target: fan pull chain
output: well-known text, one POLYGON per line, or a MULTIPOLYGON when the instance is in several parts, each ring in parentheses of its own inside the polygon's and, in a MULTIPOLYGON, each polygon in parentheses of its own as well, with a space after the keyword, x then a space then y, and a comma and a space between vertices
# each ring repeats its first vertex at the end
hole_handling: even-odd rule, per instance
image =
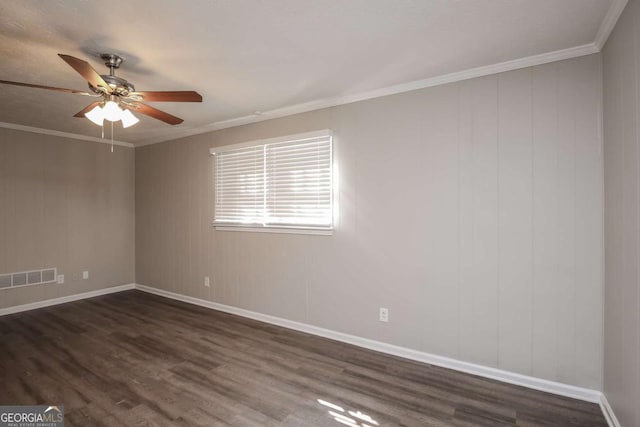
POLYGON ((113 144, 113 122, 111 122, 111 152, 112 154, 114 149, 113 144))

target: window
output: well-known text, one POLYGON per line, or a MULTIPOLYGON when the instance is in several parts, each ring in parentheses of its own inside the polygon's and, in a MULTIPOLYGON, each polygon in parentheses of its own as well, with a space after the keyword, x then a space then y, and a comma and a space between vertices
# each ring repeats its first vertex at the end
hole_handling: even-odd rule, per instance
POLYGON ((293 231, 297 229, 329 232, 333 225, 333 193, 332 134, 326 130, 211 149, 214 159, 215 215, 214 224, 218 229, 247 229, 267 231, 277 229, 293 231))

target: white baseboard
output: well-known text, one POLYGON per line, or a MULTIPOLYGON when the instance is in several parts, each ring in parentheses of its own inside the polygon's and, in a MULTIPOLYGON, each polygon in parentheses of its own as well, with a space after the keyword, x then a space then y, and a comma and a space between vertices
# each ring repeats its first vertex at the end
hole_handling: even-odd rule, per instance
POLYGON ((307 324, 205 300, 138 284, 131 283, 113 287, 6 308, 0 309, 0 316, 26 311, 128 290, 137 289, 148 293, 232 314, 347 343, 372 350, 450 369, 554 394, 599 404, 609 427, 621 427, 613 411, 606 398, 600 391, 578 387, 524 375, 427 353, 386 343, 318 327, 307 324))
POLYGON ((260 321, 307 333, 351 344, 376 351, 442 367, 533 389, 573 398, 594 403, 601 403, 602 392, 596 390, 588 389, 519 374, 440 356, 339 332, 256 312, 171 292, 143 285, 136 284, 136 289, 164 297, 249 318, 260 321))
POLYGON ((51 299, 0 309, 0 316, 12 314, 36 309, 65 303, 99 296, 123 291, 135 289, 136 285, 133 283, 101 289, 57 298, 51 299))
POLYGON ((615 415, 612 408, 609 403, 604 394, 601 394, 601 398, 599 403, 604 416, 607 422, 609 427, 622 427, 615 415))

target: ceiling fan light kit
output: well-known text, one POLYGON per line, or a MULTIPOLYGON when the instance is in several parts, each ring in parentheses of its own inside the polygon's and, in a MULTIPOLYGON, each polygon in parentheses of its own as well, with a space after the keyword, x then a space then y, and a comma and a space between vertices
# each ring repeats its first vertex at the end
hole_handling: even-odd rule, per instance
POLYGON ((82 76, 87 82, 92 93, 75 90, 25 83, 0 80, 0 84, 6 84, 43 89, 76 94, 102 97, 102 101, 96 101, 77 113, 74 117, 85 118, 99 126, 103 126, 105 120, 113 122, 121 121, 123 128, 127 128, 136 124, 140 120, 130 111, 132 110, 172 125, 180 124, 184 120, 143 103, 142 101, 159 102, 202 102, 202 96, 194 91, 176 91, 136 92, 134 85, 122 78, 115 76, 115 70, 120 67, 125 59, 115 54, 109 53, 100 55, 109 69, 109 75, 100 75, 85 61, 68 55, 58 54, 62 59, 82 76))
POLYGON ((138 118, 132 114, 129 110, 123 109, 118 105, 117 101, 110 100, 100 105, 98 105, 83 115, 98 126, 103 126, 104 119, 113 122, 121 121, 123 129, 134 125, 139 122, 138 118))

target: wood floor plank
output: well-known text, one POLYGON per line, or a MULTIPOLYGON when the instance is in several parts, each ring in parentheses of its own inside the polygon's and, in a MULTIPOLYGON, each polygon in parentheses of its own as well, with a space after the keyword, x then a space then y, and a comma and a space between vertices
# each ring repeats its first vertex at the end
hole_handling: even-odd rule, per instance
POLYGON ((0 381, 0 404, 65 404, 67 425, 74 426, 372 426, 607 426, 598 405, 553 395, 383 354, 300 332, 135 291, 128 291, 0 318, 0 381))

